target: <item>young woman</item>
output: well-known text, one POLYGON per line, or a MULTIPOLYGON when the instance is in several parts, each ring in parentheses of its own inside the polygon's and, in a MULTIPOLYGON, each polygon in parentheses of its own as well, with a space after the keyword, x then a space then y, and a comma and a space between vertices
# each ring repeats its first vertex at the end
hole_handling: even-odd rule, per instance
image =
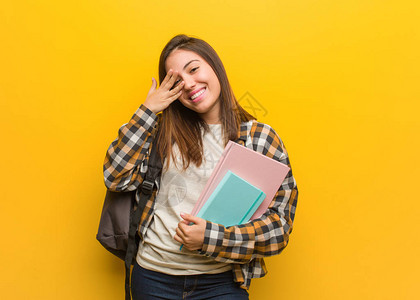
POLYGON ((161 53, 159 65, 160 87, 152 78, 152 86, 145 100, 127 123, 120 128, 118 138, 112 142, 107 152, 104 167, 105 184, 111 191, 132 191, 139 187, 146 172, 148 159, 151 147, 155 147, 164 159, 164 167, 159 185, 159 192, 155 193, 147 204, 142 216, 139 228, 140 243, 131 278, 133 299, 248 299, 248 290, 252 278, 265 276, 266 272, 263 257, 278 254, 286 247, 292 228, 298 195, 296 183, 290 170, 266 212, 259 218, 243 225, 226 227, 188 214, 192 209, 229 139, 290 166, 288 155, 282 141, 270 126, 258 122, 238 104, 230 85, 222 62, 212 47, 202 40, 184 35, 177 35, 169 41, 161 53), (159 128, 159 136, 154 137, 159 128))

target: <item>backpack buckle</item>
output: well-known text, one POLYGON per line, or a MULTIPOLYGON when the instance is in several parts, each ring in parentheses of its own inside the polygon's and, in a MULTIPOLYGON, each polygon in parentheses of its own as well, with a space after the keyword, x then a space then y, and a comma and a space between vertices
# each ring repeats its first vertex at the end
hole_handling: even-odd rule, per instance
POLYGON ((144 180, 143 180, 141 188, 142 192, 143 193, 149 195, 152 193, 154 185, 154 183, 150 181, 144 180))

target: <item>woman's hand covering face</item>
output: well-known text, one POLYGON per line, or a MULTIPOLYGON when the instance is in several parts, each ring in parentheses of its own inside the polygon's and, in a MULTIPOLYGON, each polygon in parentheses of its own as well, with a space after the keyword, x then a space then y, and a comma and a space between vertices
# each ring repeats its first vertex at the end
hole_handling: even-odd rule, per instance
POLYGON ((156 89, 157 84, 156 80, 152 77, 152 85, 149 91, 145 101, 143 104, 149 109, 156 114, 164 110, 165 109, 182 94, 182 89, 184 85, 183 81, 175 83, 178 77, 178 73, 176 70, 175 72, 170 69, 161 84, 159 88, 156 89))

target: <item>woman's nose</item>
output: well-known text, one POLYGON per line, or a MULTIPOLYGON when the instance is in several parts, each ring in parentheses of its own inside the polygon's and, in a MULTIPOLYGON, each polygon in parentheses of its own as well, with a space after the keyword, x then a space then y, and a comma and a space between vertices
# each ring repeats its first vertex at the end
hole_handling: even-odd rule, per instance
POLYGON ((194 88, 196 84, 195 81, 191 78, 185 78, 183 79, 184 83, 184 87, 186 90, 190 90, 194 88))

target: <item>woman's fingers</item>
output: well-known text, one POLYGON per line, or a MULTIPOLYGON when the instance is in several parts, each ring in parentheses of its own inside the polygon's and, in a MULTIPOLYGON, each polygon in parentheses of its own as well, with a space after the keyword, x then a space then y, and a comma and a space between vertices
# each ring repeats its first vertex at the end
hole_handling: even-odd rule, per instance
POLYGON ((185 237, 187 235, 188 235, 186 231, 186 228, 190 225, 185 224, 184 222, 180 222, 179 224, 178 222, 178 227, 175 229, 183 234, 181 235, 185 237))
POLYGON ((160 86, 162 86, 166 85, 166 84, 169 80, 171 77, 173 73, 172 69, 170 69, 167 73, 165 77, 160 86))
MULTIPOLYGON (((177 71, 173 71, 169 79, 166 83, 161 85, 164 89, 169 90, 167 91, 171 90, 175 83, 178 77, 178 73, 177 71)), ((171 69, 170 71, 172 71, 171 69)))
POLYGON ((177 80, 181 81, 182 80, 178 78, 178 72, 171 69, 170 69, 166 75, 160 86, 160 89, 166 90, 171 92, 170 95, 171 99, 172 97, 172 96, 178 93, 181 89, 183 85, 180 84, 183 82, 178 82, 178 83, 172 90, 172 88, 177 81, 177 80))
POLYGON ((176 228, 176 235, 174 236, 175 240, 180 241, 178 242, 184 243, 186 238, 184 233, 179 229, 181 228, 176 228))
POLYGON ((156 89, 157 84, 155 79, 152 77, 152 84, 150 89, 149 90, 148 95, 149 95, 155 91, 156 89))
POLYGON ((173 86, 175 82, 178 75, 178 72, 171 69, 170 69, 166 75, 160 86, 162 89, 167 90, 169 91, 173 86))
POLYGON ((180 83, 172 90, 170 92, 174 94, 170 97, 171 102, 179 98, 182 94, 182 89, 184 85, 184 83, 183 81, 180 83))
POLYGON ((174 101, 179 98, 182 94, 182 90, 184 85, 182 81, 178 84, 171 90, 175 83, 178 78, 178 72, 174 72, 171 68, 167 74, 161 84, 160 87, 156 89, 157 85, 156 80, 152 79, 152 85, 145 100, 144 105, 155 113, 159 113, 165 109, 174 101))
POLYGON ((184 244, 183 240, 177 235, 176 236, 175 234, 174 239, 181 244, 184 244))

